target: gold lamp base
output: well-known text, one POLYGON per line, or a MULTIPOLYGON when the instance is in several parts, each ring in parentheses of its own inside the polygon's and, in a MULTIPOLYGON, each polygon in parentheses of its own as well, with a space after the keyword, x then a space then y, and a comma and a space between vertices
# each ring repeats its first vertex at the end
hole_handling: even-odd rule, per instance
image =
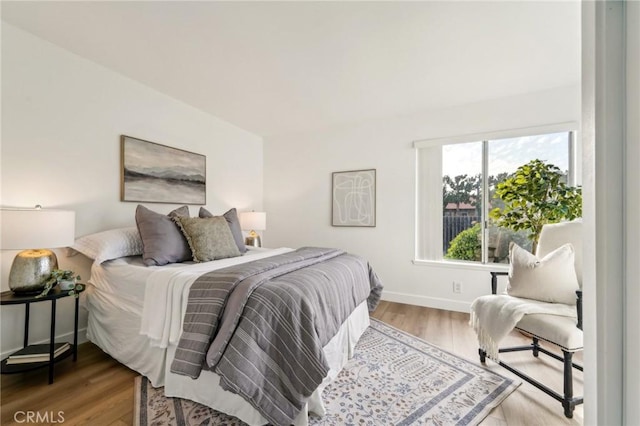
POLYGON ((19 252, 14 259, 11 268, 9 276, 9 288, 15 293, 36 293, 42 291, 53 270, 58 268, 57 257, 53 251, 45 249, 31 249, 19 252))
POLYGON ((255 247, 261 247, 261 238, 256 232, 252 230, 246 238, 245 241, 245 245, 255 247))

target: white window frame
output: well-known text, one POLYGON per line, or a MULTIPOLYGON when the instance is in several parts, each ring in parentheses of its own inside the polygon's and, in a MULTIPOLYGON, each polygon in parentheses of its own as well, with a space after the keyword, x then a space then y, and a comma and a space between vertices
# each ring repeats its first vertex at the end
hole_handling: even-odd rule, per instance
MULTIPOLYGON (((416 155, 416 177, 415 194, 416 198, 415 225, 415 246, 413 263, 417 265, 433 265, 456 268, 482 270, 505 270, 509 267, 504 264, 488 264, 484 249, 482 255, 482 262, 469 262, 444 259, 442 251, 442 210, 442 147, 445 145, 474 142, 483 142, 483 163, 488 161, 487 151, 488 141, 565 132, 569 132, 568 155, 569 174, 568 179, 570 185, 580 185, 581 163, 576 158, 580 158, 576 135, 578 126, 574 121, 554 124, 475 134, 471 134, 433 139, 418 140, 413 142, 416 155)), ((483 208, 482 219, 486 229, 486 213, 483 208)), ((488 197, 487 188, 483 188, 483 197, 488 197)), ((483 170, 487 170, 487 164, 483 164, 483 170)), ((483 241, 486 233, 482 232, 483 241)))

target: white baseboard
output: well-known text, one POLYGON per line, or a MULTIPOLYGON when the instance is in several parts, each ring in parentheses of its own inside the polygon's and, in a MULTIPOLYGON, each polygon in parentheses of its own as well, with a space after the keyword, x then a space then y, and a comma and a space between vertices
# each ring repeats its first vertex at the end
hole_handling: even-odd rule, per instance
POLYGON ((382 300, 393 302, 434 308, 452 311, 469 313, 471 303, 469 302, 447 299, 423 296, 419 295, 394 292, 383 291, 382 300))
MULTIPOLYGON (((56 342, 66 342, 73 343, 73 331, 67 333, 59 335, 55 338, 56 342)), ((84 343, 88 341, 86 334, 87 329, 86 328, 78 329, 78 344, 84 343)), ((3 351, 0 355, 0 359, 4 359, 14 352, 18 350, 22 349, 22 347, 18 347, 11 350, 3 351)), ((49 343, 49 339, 45 339, 35 342, 30 342, 30 344, 44 344, 49 343)))

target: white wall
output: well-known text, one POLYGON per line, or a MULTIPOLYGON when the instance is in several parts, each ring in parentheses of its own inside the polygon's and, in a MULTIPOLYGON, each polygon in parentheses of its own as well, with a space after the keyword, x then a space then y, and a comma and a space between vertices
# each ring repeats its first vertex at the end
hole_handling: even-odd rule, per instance
POLYGON ((298 134, 265 139, 265 203, 268 219, 265 241, 268 246, 297 246, 310 245, 339 247, 368 259, 385 284, 384 299, 462 311, 468 311, 470 303, 475 297, 489 292, 489 274, 485 271, 443 267, 414 265, 415 177, 415 153, 411 142, 416 140, 494 131, 573 121, 578 123, 580 118, 579 87, 565 87, 538 93, 490 101, 453 108, 425 112, 415 116, 390 118, 312 134, 298 134), (377 226, 373 228, 335 228, 331 226, 331 172, 367 168, 377 168, 377 226), (463 294, 453 294, 451 284, 454 280, 463 283, 463 294))
MULTIPOLYGON (((207 155, 207 206, 213 213, 222 213, 229 207, 262 209, 262 139, 258 137, 62 49, 3 22, 2 27, 2 142, 1 151, 2 205, 28 207, 38 204, 48 207, 71 209, 76 212, 76 236, 116 227, 133 225, 136 203, 120 202, 120 135, 124 134, 207 155)), ((22 341, 23 308, 2 306, 2 353, 20 346, 22 341)), ((32 312, 32 342, 48 337, 49 306, 44 307, 34 305, 32 312)), ((72 330, 72 301, 67 299, 57 307, 59 319, 57 333, 62 336, 72 330)), ((85 279, 89 278, 89 261, 80 256, 68 258, 58 250, 60 267, 77 269, 85 279)), ((7 290, 8 271, 15 252, 6 252, 2 253, 2 290, 7 290)), ((149 204, 150 208, 160 212, 169 212, 175 205, 149 204)), ((198 206, 191 206, 191 214, 197 214, 198 206)), ((85 312, 80 327, 86 327, 85 312)))

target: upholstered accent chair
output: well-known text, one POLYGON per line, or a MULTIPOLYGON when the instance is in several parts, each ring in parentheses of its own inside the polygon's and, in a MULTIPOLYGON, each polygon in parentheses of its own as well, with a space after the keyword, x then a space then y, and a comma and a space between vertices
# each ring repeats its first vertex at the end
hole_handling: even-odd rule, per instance
POLYGON ((542 230, 535 256, 514 245, 510 246, 510 272, 491 272, 491 285, 492 295, 482 296, 473 302, 471 310, 471 322, 478 335, 480 362, 485 363, 487 358, 491 358, 505 368, 562 403, 566 417, 571 418, 576 405, 583 403, 583 398, 573 396, 573 368, 583 371, 583 367, 573 362, 573 353, 583 350, 582 312, 582 220, 545 225, 542 230), (499 358, 499 353, 530 350, 535 358, 542 353, 563 362, 564 390, 560 393, 509 365, 499 358), (533 339, 530 345, 499 348, 499 341, 514 328, 533 339), (505 294, 497 295, 498 275, 509 275, 509 283, 505 294), (541 341, 554 345, 561 351, 561 355, 540 345, 541 341))

